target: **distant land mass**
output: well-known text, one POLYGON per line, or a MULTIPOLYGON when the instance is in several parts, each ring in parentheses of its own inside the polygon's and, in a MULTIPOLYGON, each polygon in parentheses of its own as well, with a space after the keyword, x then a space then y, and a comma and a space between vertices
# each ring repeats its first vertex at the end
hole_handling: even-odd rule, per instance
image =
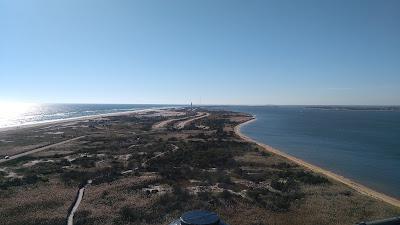
POLYGON ((316 109, 331 110, 344 110, 371 111, 400 111, 400 106, 306 106, 306 108, 316 109))

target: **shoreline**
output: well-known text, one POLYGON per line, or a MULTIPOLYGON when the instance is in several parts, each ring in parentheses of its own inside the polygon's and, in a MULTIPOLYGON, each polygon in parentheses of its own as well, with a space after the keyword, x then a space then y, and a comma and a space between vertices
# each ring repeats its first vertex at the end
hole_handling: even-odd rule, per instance
POLYGON ((71 122, 89 119, 95 119, 103 117, 114 116, 128 115, 138 113, 146 112, 151 111, 155 111, 174 108, 175 107, 161 107, 159 108, 155 108, 141 109, 125 111, 108 113, 99 114, 83 116, 67 118, 51 120, 34 122, 35 123, 29 123, 21 125, 6 127, 0 128, 0 132, 12 131, 22 129, 31 128, 43 125, 49 125, 61 123, 66 122, 71 122))
POLYGON ((243 126, 256 121, 255 116, 253 118, 247 121, 237 125, 234 129, 235 134, 239 136, 242 139, 248 142, 254 143, 261 147, 266 151, 278 155, 287 159, 316 173, 322 174, 327 177, 334 180, 346 185, 347 186, 360 193, 366 195, 375 199, 380 200, 387 203, 400 208, 400 200, 382 193, 376 191, 363 185, 353 181, 345 177, 309 163, 301 159, 297 158, 279 150, 268 145, 255 140, 243 134, 240 130, 243 126))

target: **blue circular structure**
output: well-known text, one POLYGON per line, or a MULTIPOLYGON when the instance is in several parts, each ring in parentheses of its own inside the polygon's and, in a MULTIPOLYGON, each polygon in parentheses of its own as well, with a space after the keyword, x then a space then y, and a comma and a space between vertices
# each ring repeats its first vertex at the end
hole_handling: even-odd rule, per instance
POLYGON ((193 211, 187 212, 182 215, 180 219, 182 225, 218 225, 219 223, 219 218, 217 214, 212 212, 197 210, 199 211, 193 211))
POLYGON ((200 210, 196 210, 194 211, 190 211, 185 213, 181 216, 179 220, 177 220, 170 224, 171 225, 227 225, 227 224, 220 220, 219 216, 216 213, 207 211, 200 210))

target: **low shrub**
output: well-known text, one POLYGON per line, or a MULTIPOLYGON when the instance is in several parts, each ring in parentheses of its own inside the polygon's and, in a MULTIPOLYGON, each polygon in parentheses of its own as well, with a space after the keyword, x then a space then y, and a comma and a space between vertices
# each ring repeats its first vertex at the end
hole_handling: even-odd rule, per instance
POLYGON ((308 172, 304 171, 300 171, 295 174, 296 179, 297 179, 302 182, 306 184, 310 184, 312 185, 329 183, 329 181, 327 178, 308 172))
POLYGON ((47 182, 48 180, 48 179, 42 176, 34 175, 35 174, 30 174, 22 178, 15 178, 5 179, 1 181, 0 182, 0 189, 7 189, 11 187, 36 184, 37 182, 42 181, 47 182))
POLYGON ((277 190, 284 192, 296 191, 299 189, 298 185, 295 180, 291 178, 285 179, 277 178, 273 178, 271 182, 271 187, 277 190))
POLYGON ((280 212, 287 211, 289 210, 292 203, 294 201, 298 199, 300 199, 305 196, 304 195, 299 193, 300 192, 282 193, 278 193, 272 192, 266 189, 261 189, 257 189, 249 190, 247 193, 248 196, 259 205, 265 208, 271 209, 271 210, 280 212))

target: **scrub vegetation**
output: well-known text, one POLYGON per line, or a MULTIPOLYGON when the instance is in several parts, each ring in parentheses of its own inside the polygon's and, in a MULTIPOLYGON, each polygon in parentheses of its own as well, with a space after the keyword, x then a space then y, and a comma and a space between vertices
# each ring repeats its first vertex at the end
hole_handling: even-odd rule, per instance
POLYGON ((299 225, 320 224, 350 225, 360 221, 400 215, 400 209, 360 194, 341 184, 306 169, 239 138, 234 132, 234 127, 250 119, 249 115, 233 112, 180 109, 178 110, 152 111, 120 116, 102 117, 44 125, 0 133, 0 139, 10 140, 5 144, 0 144, 0 155, 11 155, 80 136, 85 136, 78 140, 0 164, 0 219, 3 224, 65 224, 68 211, 75 198, 78 189, 91 180, 91 184, 87 186, 84 197, 74 218, 74 224, 131 224, 156 225, 167 224, 187 210, 202 209, 216 211, 229 225, 276 225, 295 224, 299 225), (205 113, 210 115, 192 121, 181 129, 174 124, 205 113), (172 122, 160 125, 166 119, 172 122))

